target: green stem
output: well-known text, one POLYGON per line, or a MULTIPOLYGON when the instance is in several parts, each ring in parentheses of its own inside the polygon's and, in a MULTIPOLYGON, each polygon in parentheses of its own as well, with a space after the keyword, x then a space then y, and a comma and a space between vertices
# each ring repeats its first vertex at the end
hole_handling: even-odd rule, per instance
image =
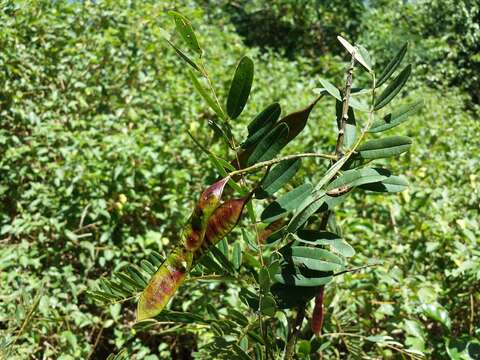
POLYGON ((321 153, 302 153, 298 154, 289 155, 262 162, 252 165, 252 166, 237 170, 229 173, 230 177, 241 174, 254 171, 261 168, 271 166, 277 163, 288 160, 299 158, 312 157, 316 157, 333 160, 337 159, 336 155, 325 154, 321 153))

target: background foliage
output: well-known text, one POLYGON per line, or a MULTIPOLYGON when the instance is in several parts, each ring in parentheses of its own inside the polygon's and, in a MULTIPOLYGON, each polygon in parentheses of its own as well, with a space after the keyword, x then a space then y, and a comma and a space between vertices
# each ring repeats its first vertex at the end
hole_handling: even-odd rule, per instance
MULTIPOLYGON (((216 142, 207 124, 213 114, 193 91, 184 67, 161 37, 159 28, 172 28, 164 10, 176 7, 192 20, 205 50, 209 68, 223 100, 238 58, 248 53, 257 63, 252 99, 233 130, 240 132, 254 115, 274 100, 279 100, 286 113, 302 108, 312 100, 312 89, 319 86, 319 78, 342 79, 347 60, 334 40, 339 33, 366 46, 379 60, 386 60, 406 40, 410 40, 410 61, 416 66, 407 100, 423 99, 427 105, 400 131, 417 139, 409 154, 397 161, 396 168, 408 170, 411 188, 398 196, 349 199, 339 220, 358 255, 353 259, 360 266, 373 260, 382 260, 382 265, 343 277, 342 281, 327 287, 326 332, 351 332, 366 336, 383 334, 425 353, 430 358, 462 358, 462 340, 480 336, 478 307, 480 303, 479 162, 478 80, 479 8, 475 1, 374 1, 357 3, 277 0, 267 8, 263 2, 187 1, 173 3, 119 1, 88 2, 0 1, 0 125, 0 353, 9 358, 68 359, 103 358, 127 344, 136 359, 205 357, 212 329, 199 325, 165 326, 154 331, 132 330, 134 304, 116 304, 104 310, 85 294, 97 278, 144 258, 152 251, 162 252, 171 247, 203 184, 212 182, 218 174, 184 131, 188 129, 203 143, 216 142)), ((235 284, 187 283, 171 303, 171 309, 206 314, 214 310, 222 315, 230 308, 242 309, 235 284)), ((331 150, 335 135, 330 102, 324 101, 314 109, 307 130, 288 149, 306 151, 331 150)), ((400 355, 360 338, 334 337, 322 340, 324 356, 345 358, 360 353, 384 359, 400 355)), ((320 176, 309 171, 316 162, 309 159, 296 179, 320 176)), ((308 358, 315 344, 299 342, 298 356, 308 358)), ((240 230, 229 236, 229 243, 244 244, 240 230)), ((215 152, 227 154, 223 145, 215 143, 215 152)))

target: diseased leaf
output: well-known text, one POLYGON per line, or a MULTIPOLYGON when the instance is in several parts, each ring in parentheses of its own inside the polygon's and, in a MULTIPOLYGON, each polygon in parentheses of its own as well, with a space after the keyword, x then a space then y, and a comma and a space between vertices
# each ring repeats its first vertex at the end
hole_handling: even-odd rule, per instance
POLYGON ((407 51, 408 45, 408 43, 405 43, 399 51, 390 61, 382 72, 379 76, 377 82, 376 87, 380 86, 387 81, 400 64, 402 61, 407 51))
POLYGON ((311 193, 312 187, 311 185, 307 183, 300 186, 296 188, 285 194, 281 197, 267 206, 261 215, 261 221, 269 223, 279 219, 287 215, 303 202, 311 193))
POLYGON ((382 119, 374 122, 368 132, 375 133, 388 130, 397 126, 406 121, 409 116, 415 113, 420 110, 423 106, 423 100, 421 100, 416 102, 405 105, 398 109, 387 115, 382 119))
POLYGON ((237 118, 241 113, 245 106, 249 96, 253 80, 254 72, 254 65, 252 60, 248 57, 244 55, 237 66, 230 88, 227 100, 227 114, 233 119, 237 118))
POLYGON ((384 158, 393 156, 398 155, 407 151, 410 147, 413 141, 409 138, 404 136, 393 136, 380 139, 370 140, 361 145, 357 148, 358 156, 364 159, 373 159, 384 158))
POLYGON ((261 186, 255 193, 256 199, 263 199, 272 195, 281 188, 292 179, 300 167, 301 163, 301 158, 296 158, 298 159, 285 160, 275 166, 268 174, 265 178, 261 186))
POLYGON ((374 110, 376 111, 382 108, 390 102, 400 91, 405 84, 409 77, 411 73, 411 65, 407 65, 402 71, 387 87, 375 101, 374 110))
POLYGON ((305 108, 299 111, 291 113, 282 118, 277 124, 284 124, 288 125, 289 129, 289 133, 287 138, 287 142, 291 141, 297 136, 298 136, 305 127, 309 118, 310 113, 314 107, 321 98, 320 96, 316 99, 309 105, 305 108))
POLYGON ((220 118, 225 120, 227 118, 226 117, 223 111, 217 103, 205 89, 198 80, 195 74, 191 71, 189 71, 189 74, 191 79, 194 86, 198 92, 204 99, 211 108, 220 118))
POLYGON ((279 124, 264 137, 258 144, 248 159, 247 165, 250 166, 258 162, 266 161, 270 160, 275 157, 288 142, 288 137, 289 129, 286 124, 279 124))
POLYGON ((249 134, 247 139, 240 145, 244 148, 247 148, 252 145, 256 143, 266 134, 273 128, 280 115, 281 111, 280 105, 277 103, 273 103, 256 116, 254 120, 248 125, 248 130, 249 134))
POLYGON ((180 34, 182 38, 190 49, 196 52, 200 55, 203 53, 199 45, 195 34, 192 26, 188 19, 180 13, 173 11, 169 11, 168 14, 174 18, 176 29, 180 34))

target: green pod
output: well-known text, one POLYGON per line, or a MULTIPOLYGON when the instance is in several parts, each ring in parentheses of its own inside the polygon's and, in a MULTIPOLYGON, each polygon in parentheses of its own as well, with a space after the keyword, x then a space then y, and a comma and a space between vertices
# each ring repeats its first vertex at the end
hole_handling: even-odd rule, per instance
POLYGON ((219 206, 224 188, 230 177, 226 177, 216 182, 206 189, 201 195, 196 207, 182 233, 182 239, 184 247, 188 251, 194 251, 199 248, 202 244, 209 219, 212 214, 215 210, 219 206))
POLYGON ((160 313, 181 284, 182 284, 192 264, 192 253, 184 249, 180 249, 171 253, 150 280, 148 284, 140 296, 137 307, 137 321, 154 317, 160 313))
POLYGON ((210 218, 207 227, 204 241, 202 245, 194 254, 194 262, 197 262, 211 247, 215 245, 224 237, 234 229, 240 218, 246 203, 248 202, 252 195, 243 198, 228 200, 218 207, 210 218))

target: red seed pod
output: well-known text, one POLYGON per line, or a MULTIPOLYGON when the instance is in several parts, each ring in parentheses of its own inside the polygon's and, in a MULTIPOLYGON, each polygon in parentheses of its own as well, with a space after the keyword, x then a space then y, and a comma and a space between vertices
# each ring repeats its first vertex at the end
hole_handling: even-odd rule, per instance
POLYGON ((259 243, 264 243, 267 238, 272 234, 281 228, 286 224, 286 220, 284 219, 279 219, 270 224, 263 230, 258 234, 258 239, 259 243))
POLYGON ((201 248, 196 251, 194 255, 194 259, 199 259, 212 246, 216 244, 224 237, 234 229, 240 218, 246 203, 248 202, 251 196, 249 196, 242 198, 229 200, 225 202, 217 208, 210 218, 207 226, 205 238, 201 248))
POLYGON ((187 250, 194 251, 202 245, 204 238, 207 225, 210 217, 220 204, 221 199, 225 186, 230 178, 226 177, 211 185, 202 193, 198 202, 189 220, 182 233, 183 244, 187 250))
POLYGON ((313 332, 318 337, 321 333, 324 317, 324 304, 323 306, 324 298, 324 287, 321 287, 315 298, 315 305, 312 316, 311 323, 311 328, 313 332))
POLYGON ((156 316, 161 312, 178 288, 183 282, 191 266, 192 260, 192 253, 182 248, 169 254, 164 262, 152 277, 140 296, 137 306, 137 321, 139 321, 156 316))

